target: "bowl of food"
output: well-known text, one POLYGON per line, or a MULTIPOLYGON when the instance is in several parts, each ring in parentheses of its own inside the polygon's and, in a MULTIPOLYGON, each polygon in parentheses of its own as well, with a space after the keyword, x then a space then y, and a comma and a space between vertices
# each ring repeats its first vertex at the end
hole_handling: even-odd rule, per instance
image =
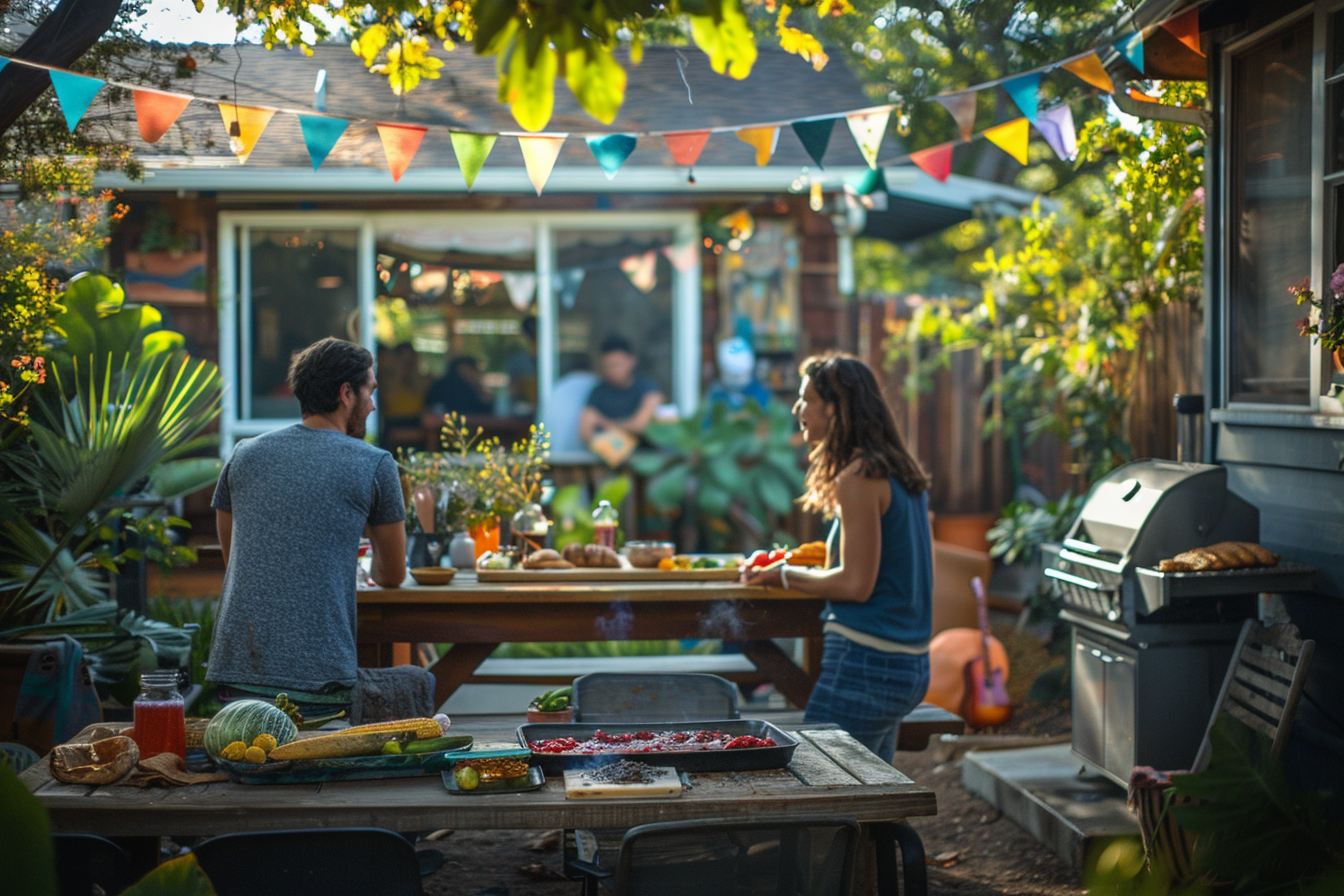
POLYGON ((411 568, 410 574, 417 583, 423 586, 440 586, 449 584, 458 570, 452 568, 434 567, 411 568))
POLYGON ((637 568, 656 569, 661 560, 675 556, 675 544, 671 542, 643 541, 632 541, 626 543, 626 552, 631 565, 637 568))

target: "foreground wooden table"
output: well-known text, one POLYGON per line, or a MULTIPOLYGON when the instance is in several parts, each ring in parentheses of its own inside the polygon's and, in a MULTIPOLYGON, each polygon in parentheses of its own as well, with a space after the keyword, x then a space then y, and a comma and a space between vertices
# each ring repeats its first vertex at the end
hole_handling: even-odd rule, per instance
POLYGON ((459 687, 471 680, 477 667, 503 642, 689 639, 725 639, 742 643, 742 652, 795 706, 805 706, 819 668, 819 641, 815 641, 802 668, 769 639, 798 637, 820 639, 823 600, 797 592, 728 582, 702 582, 530 584, 480 584, 474 572, 460 572, 450 585, 439 587, 408 585, 394 589, 371 588, 358 591, 358 636, 362 666, 391 665, 391 644, 410 642, 450 642, 454 645, 431 669, 437 678, 436 703, 440 705, 459 687))

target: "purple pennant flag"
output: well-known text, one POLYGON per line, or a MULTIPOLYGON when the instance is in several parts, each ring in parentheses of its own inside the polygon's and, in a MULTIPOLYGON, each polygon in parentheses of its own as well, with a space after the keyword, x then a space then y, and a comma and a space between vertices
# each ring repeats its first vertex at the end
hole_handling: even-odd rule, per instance
POLYGON ((1071 108, 1065 104, 1040 112, 1036 124, 1036 128, 1061 160, 1071 161, 1077 156, 1077 145, 1075 127, 1071 108))

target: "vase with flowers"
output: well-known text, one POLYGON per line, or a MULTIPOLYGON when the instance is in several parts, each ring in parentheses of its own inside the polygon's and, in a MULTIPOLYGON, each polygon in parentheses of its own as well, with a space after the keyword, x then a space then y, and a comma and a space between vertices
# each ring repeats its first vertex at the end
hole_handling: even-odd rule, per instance
POLYGON ((1300 336, 1314 336, 1330 355, 1335 374, 1344 374, 1344 263, 1341 263, 1330 277, 1329 288, 1334 299, 1329 308, 1311 289, 1309 278, 1304 278, 1289 289, 1299 305, 1308 305, 1308 315, 1298 322, 1300 336))

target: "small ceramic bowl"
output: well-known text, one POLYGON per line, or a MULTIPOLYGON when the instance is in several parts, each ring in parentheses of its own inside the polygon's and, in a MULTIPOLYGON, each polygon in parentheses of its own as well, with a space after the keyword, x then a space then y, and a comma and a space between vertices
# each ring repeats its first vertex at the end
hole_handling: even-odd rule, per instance
POLYGON ((458 570, 452 568, 432 567, 422 567, 409 570, 411 575, 417 583, 423 586, 437 586, 449 584, 458 570))
POLYGON ((656 569, 660 560, 673 557, 675 553, 675 544, 671 542, 633 541, 626 543, 626 552, 631 565, 637 568, 656 569))
POLYGON ((573 708, 569 707, 562 710, 549 712, 545 712, 529 708, 526 713, 526 722, 531 723, 573 723, 573 708))

